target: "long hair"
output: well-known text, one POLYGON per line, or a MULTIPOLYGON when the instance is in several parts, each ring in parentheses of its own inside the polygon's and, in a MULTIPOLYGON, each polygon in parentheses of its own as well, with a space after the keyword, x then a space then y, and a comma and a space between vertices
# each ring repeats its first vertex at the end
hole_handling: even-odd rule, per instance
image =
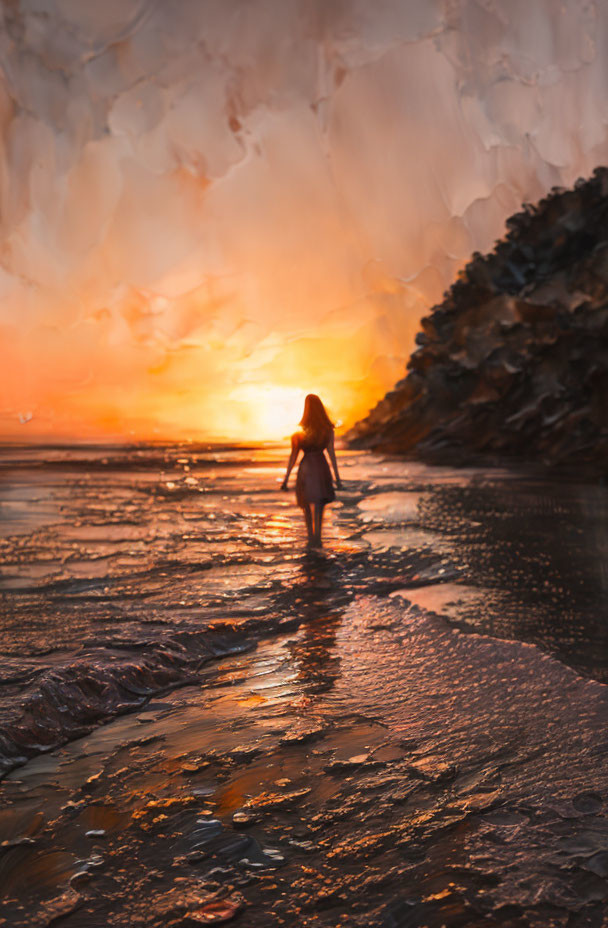
POLYGON ((329 438, 334 428, 334 424, 332 423, 320 398, 314 394, 308 394, 305 399, 304 411, 300 424, 305 435, 316 443, 322 443, 329 438))

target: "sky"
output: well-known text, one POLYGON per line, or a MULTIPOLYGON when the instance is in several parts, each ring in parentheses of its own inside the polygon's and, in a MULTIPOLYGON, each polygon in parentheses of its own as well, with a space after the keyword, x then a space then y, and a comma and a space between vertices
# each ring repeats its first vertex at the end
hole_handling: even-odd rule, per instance
POLYGON ((505 219, 520 207, 608 162, 608 5, 585 0, 103 0, 4 0, 0 8, 0 439, 9 440, 280 439, 294 430, 306 392, 321 394, 336 422, 351 425, 403 376, 420 318, 441 298, 473 251, 487 251, 504 232, 505 219))

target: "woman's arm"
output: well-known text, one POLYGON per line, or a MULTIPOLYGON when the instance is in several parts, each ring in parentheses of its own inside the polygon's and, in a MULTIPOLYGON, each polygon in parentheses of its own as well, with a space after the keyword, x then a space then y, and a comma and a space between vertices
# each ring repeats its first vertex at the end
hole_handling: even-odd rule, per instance
POLYGON ((296 462, 300 450, 297 433, 292 436, 291 442, 292 446, 285 476, 281 486, 281 490, 287 490, 287 482, 292 469, 296 462))
POLYGON ((339 475, 336 456, 335 451, 334 438, 334 434, 332 430, 330 439, 328 445, 328 452, 333 469, 334 470, 336 486, 338 489, 342 489, 342 483, 339 475))

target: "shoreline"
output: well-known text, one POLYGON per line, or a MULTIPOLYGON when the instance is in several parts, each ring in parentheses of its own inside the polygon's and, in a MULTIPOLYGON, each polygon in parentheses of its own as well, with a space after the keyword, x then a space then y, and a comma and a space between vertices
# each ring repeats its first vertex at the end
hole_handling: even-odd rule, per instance
POLYGON ((465 635, 417 609, 378 597, 361 597, 340 618, 309 623, 297 632, 264 640, 255 651, 222 659, 207 671, 205 684, 182 688, 13 773, 3 784, 10 808, 28 794, 38 808, 43 796, 49 822, 14 838, 4 864, 8 889, 55 848, 73 849, 52 881, 29 886, 28 902, 6 903, 5 911, 15 928, 45 925, 59 916, 78 928, 98 922, 135 926, 193 924, 222 910, 228 922, 240 914, 253 926, 322 925, 384 926, 407 916, 409 925, 474 924, 476 919, 494 918, 514 926, 559 923, 573 912, 592 919, 608 896, 601 850, 608 838, 606 767, 597 761, 608 748, 594 737, 608 719, 608 687, 582 678, 533 645, 465 635))

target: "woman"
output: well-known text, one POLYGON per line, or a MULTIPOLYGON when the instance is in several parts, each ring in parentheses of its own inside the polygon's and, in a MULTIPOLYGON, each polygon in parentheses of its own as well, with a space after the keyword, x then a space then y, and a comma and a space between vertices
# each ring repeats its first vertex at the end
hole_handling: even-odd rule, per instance
POLYGON ((321 546, 321 533, 324 506, 335 499, 330 469, 324 453, 326 449, 332 464, 337 488, 341 490, 342 486, 338 471, 334 445, 334 427, 329 418, 322 402, 317 395, 311 394, 306 396, 303 416, 300 422, 301 429, 293 435, 291 441, 292 447, 285 477, 281 486, 282 490, 286 491, 289 476, 300 452, 304 454, 299 466, 296 482, 296 496, 298 504, 304 512, 308 537, 308 546, 313 547, 321 546))

